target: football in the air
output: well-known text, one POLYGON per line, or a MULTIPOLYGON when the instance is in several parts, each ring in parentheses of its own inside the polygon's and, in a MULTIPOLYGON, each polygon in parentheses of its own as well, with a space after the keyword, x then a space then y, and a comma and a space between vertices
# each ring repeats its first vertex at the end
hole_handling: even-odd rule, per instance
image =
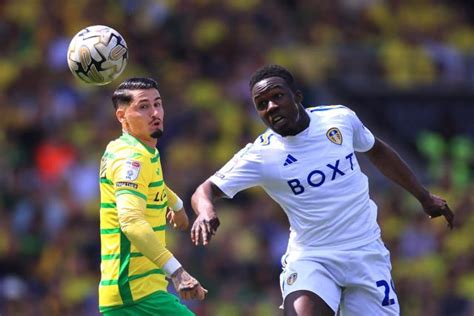
POLYGON ((89 84, 96 85, 104 85, 111 82, 123 72, 127 63, 128 55, 128 50, 127 45, 123 37, 117 31, 110 27, 101 25, 95 25, 84 28, 75 35, 71 41, 68 49, 67 58, 68 65, 71 71, 76 77, 89 84))

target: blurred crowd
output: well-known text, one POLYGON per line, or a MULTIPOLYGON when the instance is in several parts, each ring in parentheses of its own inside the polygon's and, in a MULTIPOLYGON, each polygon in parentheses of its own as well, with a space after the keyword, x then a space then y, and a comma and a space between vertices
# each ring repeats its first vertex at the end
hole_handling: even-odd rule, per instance
MULTIPOLYGON (((361 164, 371 180, 372 196, 379 206, 379 220, 385 242, 391 251, 395 284, 403 315, 474 315, 474 306, 474 153, 474 4, 468 0, 286 0, 274 1, 252 0, 99 0, 0 0, 0 150, 0 315, 98 315, 97 288, 99 279, 98 164, 106 144, 121 134, 110 99, 114 87, 129 76, 150 76, 158 80, 165 107, 165 136, 158 142, 167 183, 184 198, 190 218, 195 219, 188 201, 196 186, 218 169, 235 151, 264 131, 249 97, 248 80, 253 72, 264 63, 278 63, 292 70, 305 95, 305 106, 340 103, 355 109, 369 128, 399 150, 430 189, 446 198, 456 215, 456 228, 449 232, 443 220, 428 220, 415 200, 384 178, 360 156, 361 164), (110 25, 123 35, 130 49, 127 70, 115 82, 103 87, 88 86, 73 78, 65 61, 69 41, 81 28, 96 24, 110 25)), ((209 247, 193 247, 188 233, 168 231, 167 244, 189 271, 210 291, 206 301, 187 303, 199 315, 280 315, 281 297, 279 288, 280 258, 286 248, 289 227, 284 213, 258 189, 239 194, 233 202, 220 201, 218 210, 222 225, 209 247)))

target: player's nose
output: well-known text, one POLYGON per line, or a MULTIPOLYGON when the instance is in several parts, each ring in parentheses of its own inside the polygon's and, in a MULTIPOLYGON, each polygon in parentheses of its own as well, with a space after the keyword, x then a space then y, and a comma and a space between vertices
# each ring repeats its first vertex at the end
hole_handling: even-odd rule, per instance
POLYGON ((157 107, 153 107, 152 113, 152 117, 155 118, 161 117, 160 116, 159 109, 157 107))
POLYGON ((279 106, 276 102, 270 101, 269 101, 267 109, 269 111, 273 110, 279 107, 279 106))

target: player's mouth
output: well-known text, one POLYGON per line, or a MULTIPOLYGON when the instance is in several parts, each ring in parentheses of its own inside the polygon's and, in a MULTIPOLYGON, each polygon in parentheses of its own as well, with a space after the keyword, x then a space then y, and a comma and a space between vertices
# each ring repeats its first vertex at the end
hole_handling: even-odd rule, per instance
POLYGON ((273 127, 277 128, 281 127, 286 124, 287 120, 286 118, 280 115, 276 115, 272 117, 271 118, 271 122, 273 127))
POLYGON ((161 121, 159 120, 155 120, 157 121, 153 121, 151 124, 151 126, 155 128, 159 128, 161 125, 161 121))

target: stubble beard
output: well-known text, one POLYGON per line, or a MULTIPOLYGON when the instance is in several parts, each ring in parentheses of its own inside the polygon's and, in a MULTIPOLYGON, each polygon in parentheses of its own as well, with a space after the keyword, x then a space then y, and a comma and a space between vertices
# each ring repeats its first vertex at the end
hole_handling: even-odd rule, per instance
POLYGON ((159 139, 163 134, 163 130, 159 129, 150 134, 151 137, 155 139, 159 139))

